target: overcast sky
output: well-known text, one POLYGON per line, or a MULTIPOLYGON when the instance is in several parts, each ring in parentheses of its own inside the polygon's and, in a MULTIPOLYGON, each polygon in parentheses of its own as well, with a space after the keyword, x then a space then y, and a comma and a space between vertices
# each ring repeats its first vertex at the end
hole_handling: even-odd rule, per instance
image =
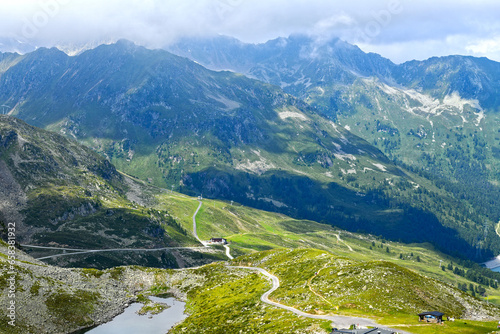
POLYGON ((11 37, 39 46, 78 44, 92 42, 113 41, 123 37, 145 46, 155 48, 162 47, 184 36, 190 36, 222 34, 236 37, 246 42, 258 43, 281 36, 285 37, 293 33, 301 33, 313 35, 319 38, 339 37, 368 51, 376 52, 396 62, 453 54, 485 56, 500 62, 500 0, 349 0, 118 0, 0 0, 0 37, 11 37))

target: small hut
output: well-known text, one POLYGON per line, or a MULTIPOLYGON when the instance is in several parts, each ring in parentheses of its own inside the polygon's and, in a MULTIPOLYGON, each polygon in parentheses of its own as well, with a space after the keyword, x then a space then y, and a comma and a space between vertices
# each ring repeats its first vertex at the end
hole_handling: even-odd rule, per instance
POLYGON ((211 238, 210 241, 210 243, 219 244, 227 244, 227 240, 224 238, 211 238))
POLYGON ((443 322, 442 318, 444 314, 444 313, 436 311, 431 311, 433 312, 425 312, 418 314, 419 318, 419 321, 422 321, 430 323, 441 323, 443 322))

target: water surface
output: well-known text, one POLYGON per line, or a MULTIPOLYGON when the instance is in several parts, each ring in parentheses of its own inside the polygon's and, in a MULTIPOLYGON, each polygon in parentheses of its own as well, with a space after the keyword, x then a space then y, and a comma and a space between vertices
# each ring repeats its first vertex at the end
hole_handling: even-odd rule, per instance
POLYGON ((164 334, 178 322, 183 320, 188 316, 184 313, 185 303, 172 298, 149 297, 152 301, 169 305, 170 307, 159 314, 151 316, 149 314, 143 315, 138 315, 137 312, 142 308, 143 304, 138 303, 134 303, 127 307, 123 313, 117 316, 111 321, 89 330, 84 333, 93 334, 135 334, 139 333, 156 334, 164 334))

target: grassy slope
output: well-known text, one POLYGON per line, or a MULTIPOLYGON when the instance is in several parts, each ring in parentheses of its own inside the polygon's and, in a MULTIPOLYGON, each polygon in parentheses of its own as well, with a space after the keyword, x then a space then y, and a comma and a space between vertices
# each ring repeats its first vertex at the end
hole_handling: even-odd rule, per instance
MULTIPOLYGON (((310 249, 288 250, 283 249, 260 252, 238 258, 233 263, 263 267, 280 277, 281 287, 271 295, 271 299, 303 310, 310 313, 338 313, 357 316, 361 315, 372 317, 378 322, 414 333, 491 333, 495 326, 493 321, 470 321, 458 320, 441 326, 419 324, 415 313, 423 309, 439 307, 450 314, 463 312, 457 299, 464 299, 498 317, 498 308, 487 305, 445 284, 388 262, 376 261, 356 261, 336 256, 328 252, 310 249), (400 289, 402 281, 405 289, 400 289)), ((187 295, 187 309, 190 315, 185 321, 173 329, 172 333, 194 332, 211 333, 237 332, 242 333, 327 333, 331 327, 327 321, 305 319, 279 309, 262 304, 258 298, 270 285, 261 276, 247 270, 231 269, 220 264, 213 264, 200 268, 174 272, 165 286, 157 287, 151 291, 172 288, 187 295)))
MULTIPOLYGON (((495 317, 499 316, 498 308, 489 306, 448 285, 433 279, 427 278, 415 272, 385 261, 356 261, 343 257, 339 257, 325 251, 306 249, 301 250, 277 250, 257 253, 236 259, 237 263, 262 267, 278 276, 281 280, 280 288, 270 296, 275 301, 312 313, 335 313, 376 317, 376 321, 388 325, 401 327, 412 332, 429 332, 417 323, 415 314, 430 309, 439 309, 451 316, 461 315, 465 310, 462 305, 466 302, 490 310, 486 312, 495 317)), ((440 328, 441 333, 467 332, 489 333, 494 326, 494 322, 472 322, 474 329, 459 321, 440 328)))
POLYGON ((499 150, 500 138, 498 127, 500 120, 498 113, 478 110, 474 108, 475 102, 460 98, 456 92, 441 99, 435 99, 428 95, 408 89, 390 87, 375 79, 358 79, 353 85, 346 87, 335 85, 325 87, 326 94, 319 94, 316 88, 311 88, 308 94, 310 104, 337 109, 336 113, 337 123, 376 146, 390 158, 412 168, 424 175, 433 182, 434 186, 429 187, 429 180, 412 180, 422 189, 440 188, 446 197, 453 196, 455 200, 446 199, 444 204, 438 197, 428 201, 424 198, 415 198, 413 193, 404 191, 394 195, 412 199, 414 203, 434 212, 442 223, 447 226, 455 226, 466 240, 476 239, 475 243, 481 247, 487 244, 494 244, 498 241, 493 229, 500 214, 498 203, 500 160, 499 150), (335 108, 331 104, 335 95, 335 108))
MULTIPOLYGON (((141 205, 128 199, 127 195, 134 182, 122 175, 106 160, 91 150, 73 141, 56 134, 32 127, 21 121, 2 115, 0 119, 0 167, 6 175, 3 185, 7 189, 2 198, 7 208, 14 208, 2 212, 0 216, 1 227, 7 222, 14 221, 18 222, 17 238, 20 243, 93 249, 108 248, 178 246, 194 246, 200 244, 169 216, 168 212, 150 209, 147 205, 141 205)), ((99 260, 93 259, 86 263, 80 263, 72 265, 89 265, 103 267, 123 264, 120 260, 104 254, 99 260)), ((157 266, 175 266, 175 259, 170 258, 163 261, 155 261, 157 266)), ((129 264, 141 263, 140 260, 129 259, 129 264)))
POLYGON ((267 280, 255 273, 249 271, 229 269, 220 264, 213 264, 197 269, 189 270, 189 278, 184 277, 188 273, 175 273, 171 278, 173 287, 181 290, 187 294, 188 301, 187 310, 191 315, 182 323, 169 332, 174 333, 287 333, 310 333, 319 331, 326 333, 321 328, 328 328, 328 323, 323 321, 316 321, 297 317, 290 312, 268 306, 260 301, 260 296, 271 287, 267 280), (191 281, 191 285, 185 283, 191 281))
MULTIPOLYGON (((373 143, 388 155, 396 157, 407 164, 423 168, 434 167, 425 159, 421 157, 425 155, 431 155, 436 170, 446 177, 455 178, 447 151, 457 149, 464 152, 464 156, 468 158, 472 157, 479 161, 483 159, 492 173, 487 177, 493 182, 498 181, 500 162, 496 149, 488 150, 483 149, 485 144, 493 148, 498 148, 500 137, 498 133, 498 114, 487 112, 481 116, 478 110, 470 106, 475 102, 462 99, 457 95, 447 96, 447 99, 434 100, 429 96, 409 90, 391 88, 375 80, 359 80, 345 92, 343 98, 354 102, 351 110, 339 114, 339 122, 349 126, 352 132, 373 143)), ((311 102, 322 104, 324 99, 312 97, 311 102)))
MULTIPOLYGON (((283 280, 286 291, 278 291, 273 298, 280 298, 286 304, 299 306, 310 311, 316 307, 322 310, 358 315, 375 315, 379 321, 388 324, 411 324, 410 331, 417 333, 432 333, 435 328, 416 326, 414 314, 417 307, 443 307, 440 301, 444 300, 442 291, 429 289, 428 299, 419 300, 412 294, 402 294, 396 301, 404 305, 404 309, 394 308, 390 302, 383 306, 391 306, 389 312, 381 308, 369 309, 352 306, 373 303, 374 298, 378 300, 386 291, 368 290, 356 300, 350 300, 349 295, 330 299, 330 287, 340 283, 358 291, 362 282, 350 282, 349 277, 356 277, 359 271, 371 270, 380 274, 391 270, 394 280, 380 279, 372 285, 397 292, 396 284, 406 280, 407 291, 414 291, 416 286, 443 286, 437 280, 424 278, 418 272, 455 285, 456 281, 468 282, 463 278, 438 268, 440 258, 446 263, 452 259, 434 251, 427 245, 407 245, 385 242, 373 237, 353 234, 337 230, 330 226, 308 221, 295 220, 280 214, 261 211, 221 201, 205 200, 198 217, 199 234, 203 240, 213 236, 225 236, 230 240, 233 253, 253 253, 237 260, 268 268, 283 280), (339 261, 345 262, 352 271, 340 281, 330 281, 330 272, 339 261), (327 296, 329 303, 311 293, 307 286, 306 281, 322 296, 327 296), (277 261, 262 260, 274 253, 285 254, 277 261), (313 247, 323 250, 283 250, 282 247, 296 248, 313 247), (257 254, 253 251, 273 248, 281 248, 257 254), (399 260, 399 253, 405 254, 405 260, 399 260), (421 262, 416 261, 417 256, 421 257, 421 262), (341 241, 335 235, 340 233, 341 241), (385 250, 389 245, 390 253, 385 250), (403 266, 398 267, 390 262, 403 266), (317 270, 319 275, 313 276, 317 270)), ((174 273, 169 286, 184 291, 188 298, 188 309, 192 316, 174 330, 181 332, 185 328, 201 328, 211 333, 221 333, 229 327, 249 332, 257 328, 263 333, 313 332, 328 327, 325 322, 302 319, 280 310, 260 304, 258 296, 269 287, 265 280, 252 273, 229 270, 218 263, 200 268, 174 273)), ((157 209, 166 209, 188 232, 192 227, 192 214, 199 203, 194 198, 149 188, 151 193, 156 193, 157 209)), ((458 321, 444 326, 442 333, 488 333, 493 323, 468 321, 466 325, 458 321)), ((461 308, 451 302, 446 311, 459 313, 461 308)), ((164 289, 161 285, 153 287, 154 292, 164 289)), ((497 291, 489 289, 488 294, 498 295, 497 291)))
MULTIPOLYGON (((406 244, 387 241, 374 236, 350 233, 330 226, 310 221, 296 220, 281 214, 263 211, 239 205, 221 201, 205 199, 197 217, 198 235, 202 239, 208 240, 212 237, 226 237, 231 244, 231 251, 233 255, 247 254, 252 252, 280 248, 314 248, 328 251, 355 261, 376 261, 381 260, 393 263, 421 274, 447 283, 454 286, 458 283, 467 284, 471 282, 447 269, 443 271, 439 265, 446 266, 451 263, 456 267, 466 270, 468 269, 456 264, 457 260, 436 250, 429 244, 406 244)), ((194 199, 177 193, 164 193, 157 196, 160 208, 168 210, 186 230, 192 230, 192 214, 199 203, 194 199)), ((487 298, 492 302, 500 304, 500 290, 485 286, 487 298)))

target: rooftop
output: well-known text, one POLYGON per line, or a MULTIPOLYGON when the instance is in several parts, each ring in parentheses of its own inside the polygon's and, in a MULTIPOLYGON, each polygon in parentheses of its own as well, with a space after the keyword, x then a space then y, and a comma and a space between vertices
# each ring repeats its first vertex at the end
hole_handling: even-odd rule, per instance
POLYGON ((424 312, 417 315, 422 316, 431 315, 436 317, 440 317, 444 315, 444 313, 437 311, 434 311, 430 312, 424 312))

